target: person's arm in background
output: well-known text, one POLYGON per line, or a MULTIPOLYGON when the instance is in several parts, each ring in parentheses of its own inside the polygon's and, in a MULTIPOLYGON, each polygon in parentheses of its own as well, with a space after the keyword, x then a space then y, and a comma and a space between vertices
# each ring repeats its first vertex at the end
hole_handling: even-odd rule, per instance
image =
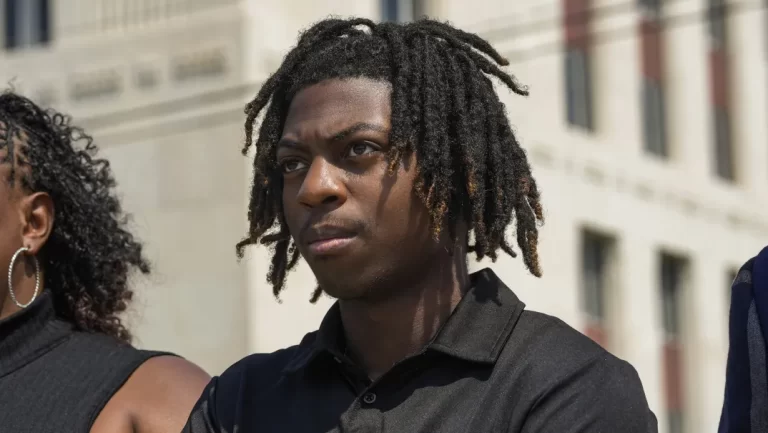
POLYGON ((755 258, 750 260, 741 267, 732 285, 729 321, 729 344, 724 401, 718 433, 749 433, 768 432, 768 382, 766 376, 767 368, 766 359, 767 355, 765 338, 768 328, 768 248, 764 248, 755 258))

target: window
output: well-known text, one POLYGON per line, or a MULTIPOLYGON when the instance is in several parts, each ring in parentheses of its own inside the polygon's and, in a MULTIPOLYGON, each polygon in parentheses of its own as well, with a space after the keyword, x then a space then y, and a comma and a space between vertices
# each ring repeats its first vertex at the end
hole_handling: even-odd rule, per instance
POLYGON ((713 133, 713 169, 716 175, 722 179, 733 181, 736 177, 734 159, 734 149, 730 108, 730 90, 728 68, 728 57, 726 18, 727 11, 724 0, 708 0, 708 26, 711 39, 710 56, 710 83, 713 102, 713 114, 712 123, 714 128, 713 133))
POLYGON ((658 81, 646 77, 643 81, 643 125, 645 149, 650 153, 666 158, 668 154, 666 135, 665 118, 665 109, 663 89, 658 81))
POLYGON ((639 4, 643 7, 650 10, 659 10, 661 5, 662 0, 638 0, 639 4))
POLYGON ((606 309, 606 292, 608 288, 609 274, 613 250, 614 240, 610 237, 588 231, 582 231, 582 309, 587 321, 585 334, 600 344, 605 346, 607 342, 606 309))
POLYGON ((724 0, 708 0, 707 4, 708 10, 708 27, 710 36, 714 47, 724 47, 726 42, 726 20, 727 8, 724 0))
POLYGON ((425 3, 426 0, 381 0, 381 12, 383 21, 405 22, 414 20, 426 16, 425 3))
POLYGON ((640 6, 643 13, 639 25, 640 34, 642 79, 641 87, 642 97, 642 117, 644 148, 646 152, 664 158, 668 157, 667 141, 665 99, 664 91, 663 48, 664 27, 661 18, 661 0, 640 0, 640 6))
POLYGON ((589 130, 593 129, 592 108, 591 81, 588 52, 585 49, 577 47, 568 47, 566 51, 565 67, 566 71, 566 83, 567 113, 568 123, 589 130))
POLYGON ((733 160, 733 153, 729 118, 727 110, 721 107, 715 107, 714 112, 715 120, 714 124, 715 148, 715 169, 718 176, 727 180, 735 180, 733 160))
POLYGON ((683 424, 683 420, 681 412, 670 412, 668 415, 668 433, 684 433, 683 424))
POLYGON ((662 0, 637 0, 643 12, 648 16, 654 18, 658 17, 660 13, 662 0))
POLYGON ((568 124, 590 131, 594 129, 592 84, 590 46, 591 48, 591 21, 592 9, 591 0, 563 0, 563 29, 565 38, 564 57, 564 74, 566 113, 568 124))
POLYGON ((668 433, 682 433, 684 429, 683 385, 682 374, 683 365, 682 358, 681 318, 682 310, 682 295, 684 288, 687 263, 685 259, 668 254, 661 254, 660 262, 660 281, 661 291, 662 325, 665 336, 663 351, 663 363, 668 433))
POLYGON ((663 314, 663 328, 668 339, 673 338, 678 338, 680 331, 680 299, 684 275, 685 260, 668 254, 662 254, 661 261, 661 283, 663 314))
POLYGON ((14 49, 47 44, 50 40, 50 9, 48 0, 4 0, 4 22, 5 34, 4 36, 6 49, 14 49))

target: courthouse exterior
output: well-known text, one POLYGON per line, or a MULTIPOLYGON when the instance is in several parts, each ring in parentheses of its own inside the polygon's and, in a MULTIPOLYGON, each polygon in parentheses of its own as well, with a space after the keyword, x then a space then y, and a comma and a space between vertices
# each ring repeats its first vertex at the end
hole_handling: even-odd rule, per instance
POLYGON ((528 276, 519 260, 504 258, 491 265, 532 309, 559 316, 637 367, 662 433, 713 431, 719 418, 727 347, 728 288, 736 268, 768 242, 768 83, 766 18, 759 1, 655 0, 333 0, 324 2, 297 0, 0 0, 0 79, 39 102, 72 113, 94 136, 112 162, 125 203, 156 267, 152 278, 137 281, 138 301, 129 317, 142 346, 177 351, 215 374, 247 353, 273 350, 292 343, 317 326, 331 300, 308 304, 314 282, 305 265, 291 275, 280 305, 273 298, 264 277, 269 265, 267 251, 253 251, 239 264, 233 246, 245 234, 250 162, 240 154, 244 105, 294 42, 298 30, 329 14, 366 16, 376 19, 409 20, 427 13, 487 37, 511 61, 510 70, 532 91, 529 99, 504 94, 510 117, 528 151, 543 193, 547 221, 542 230, 543 279, 528 276))

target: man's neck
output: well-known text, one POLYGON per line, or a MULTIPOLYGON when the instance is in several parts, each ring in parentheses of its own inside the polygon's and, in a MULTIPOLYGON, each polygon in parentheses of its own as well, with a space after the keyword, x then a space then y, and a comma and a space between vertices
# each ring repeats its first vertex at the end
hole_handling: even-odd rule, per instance
POLYGON ((413 286, 392 291, 399 295, 374 301, 366 300, 350 300, 340 301, 341 316, 345 331, 348 355, 356 360, 367 373, 371 380, 375 380, 391 368, 394 364, 419 351, 433 338, 454 310, 470 285, 465 256, 461 255, 454 260, 452 266, 439 267, 445 271, 434 272, 415 281, 413 286))

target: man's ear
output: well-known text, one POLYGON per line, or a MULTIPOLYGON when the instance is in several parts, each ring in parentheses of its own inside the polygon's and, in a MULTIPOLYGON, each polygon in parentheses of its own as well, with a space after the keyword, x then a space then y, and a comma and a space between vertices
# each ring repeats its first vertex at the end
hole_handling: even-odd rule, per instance
POLYGON ((47 241, 52 231, 54 220, 54 206, 52 198, 47 193, 41 192, 37 192, 21 199, 20 208, 22 215, 21 234, 23 245, 29 249, 28 255, 37 255, 43 246, 47 241))

